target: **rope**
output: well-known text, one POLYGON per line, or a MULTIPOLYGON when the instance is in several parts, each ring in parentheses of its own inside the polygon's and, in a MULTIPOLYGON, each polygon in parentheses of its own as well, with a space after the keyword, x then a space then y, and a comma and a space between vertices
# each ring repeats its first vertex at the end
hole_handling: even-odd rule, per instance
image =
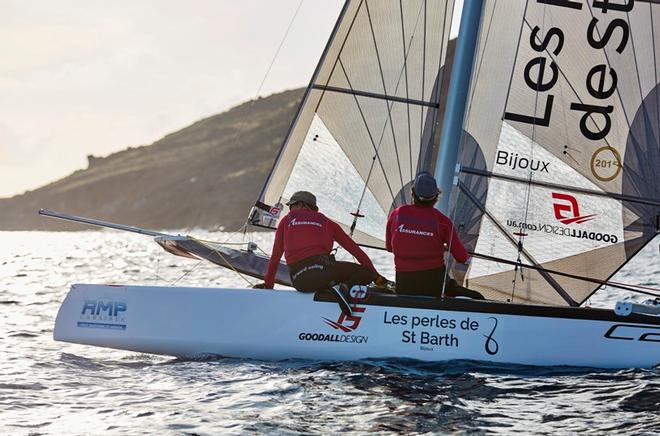
MULTIPOLYGON (((214 241, 210 240, 200 239, 190 236, 188 237, 198 242, 201 242, 206 244, 223 245, 245 246, 249 246, 249 242, 234 242, 214 241)), ((266 256, 270 255, 266 252, 259 246, 255 244, 257 250, 262 254, 266 256)), ((214 249, 211 246, 210 248, 214 249)))
MULTIPOLYGON (((121 256, 121 259, 127 263, 140 268, 143 269, 148 270, 151 268, 146 266, 130 260, 128 258, 121 256)), ((158 274, 158 268, 155 274, 155 275, 158 280, 162 280, 165 281, 167 280, 158 274)), ((158 263, 160 259, 161 258, 158 258, 158 263)))
POLYGON ((201 263, 201 258, 194 266, 185 272, 179 277, 170 283, 169 284, 168 286, 172 286, 179 282, 180 280, 186 276, 191 272, 197 268, 201 263))
MULTIPOLYGON (((231 269, 245 281, 251 288, 253 285, 253 283, 245 277, 242 273, 238 271, 230 261, 218 250, 214 247, 204 244, 203 241, 192 236, 186 236, 191 240, 199 243, 210 249, 222 259, 229 267, 231 269)), ((208 260, 210 259, 205 259, 208 260)))
POLYGON ((248 242, 239 242, 219 241, 215 241, 196 238, 192 236, 186 236, 189 238, 197 242, 220 245, 233 245, 237 246, 244 245, 248 245, 248 242))

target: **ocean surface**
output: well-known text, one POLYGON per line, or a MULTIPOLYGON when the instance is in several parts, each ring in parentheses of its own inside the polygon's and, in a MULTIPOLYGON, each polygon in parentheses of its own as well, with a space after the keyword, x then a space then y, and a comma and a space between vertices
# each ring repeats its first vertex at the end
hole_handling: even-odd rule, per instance
MULTIPOLYGON (((660 369, 605 370, 488 365, 465 362, 433 364, 402 360, 376 360, 348 363, 305 361, 269 362, 221 358, 184 360, 55 342, 52 338, 53 323, 60 303, 72 283, 118 283, 231 287, 248 285, 234 273, 205 263, 176 257, 164 252, 146 236, 106 231, 79 232, 0 232, 0 434, 18 435, 103 434, 284 434, 397 433, 416 434, 439 433, 462 434, 660 434, 660 369)), ((617 281, 660 287, 660 239, 655 240, 613 278, 617 281)), ((589 301, 592 306, 612 308, 616 300, 626 298, 625 292, 604 288, 589 301)), ((195 231, 196 236, 219 241, 241 241, 241 234, 195 231)), ((385 253, 370 253, 382 270, 392 275, 391 259, 385 253)), ((251 235, 261 247, 270 247, 271 235, 251 235)))

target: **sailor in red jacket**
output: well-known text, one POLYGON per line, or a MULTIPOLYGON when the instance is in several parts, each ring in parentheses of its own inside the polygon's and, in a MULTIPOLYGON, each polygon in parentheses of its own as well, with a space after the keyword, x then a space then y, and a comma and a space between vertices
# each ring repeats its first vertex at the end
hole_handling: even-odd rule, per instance
POLYGON ((466 263, 470 257, 460 240, 451 220, 433 207, 440 193, 435 180, 429 172, 421 172, 416 177, 412 190, 413 204, 402 206, 392 211, 388 219, 386 231, 386 249, 394 254, 396 273, 396 293, 401 294, 432 296, 464 296, 480 299, 484 299, 480 293, 459 286, 455 280, 449 279, 443 295, 443 285, 446 273, 444 262, 444 254, 446 247, 458 262, 466 263))
POLYGON ((318 211, 315 195, 306 191, 295 192, 287 204, 291 211, 279 222, 276 233, 263 288, 273 288, 276 271, 282 254, 284 254, 294 287, 299 291, 306 292, 329 289, 336 295, 344 312, 350 314, 351 310, 348 291, 353 285, 366 285, 380 277, 370 259, 358 245, 344 232, 340 226, 318 211), (356 258, 359 263, 336 261, 331 253, 335 241, 356 258))

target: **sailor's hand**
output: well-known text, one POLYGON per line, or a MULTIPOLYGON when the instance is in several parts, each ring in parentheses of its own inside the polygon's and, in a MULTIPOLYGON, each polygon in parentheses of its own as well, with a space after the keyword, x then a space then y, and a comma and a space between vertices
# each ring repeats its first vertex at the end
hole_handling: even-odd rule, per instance
POLYGON ((267 289, 266 284, 263 282, 252 285, 252 288, 257 289, 267 289))
POLYGON ((381 288, 386 287, 389 282, 390 281, 381 275, 379 273, 375 279, 374 278, 374 283, 377 287, 381 288))
POLYGON ((379 292, 389 293, 394 294, 396 293, 395 288, 395 283, 382 276, 379 274, 374 281, 374 284, 379 292))
POLYGON ((455 278, 459 283, 463 283, 466 275, 471 263, 472 258, 470 256, 466 261, 461 263, 457 263, 454 268, 452 268, 453 273, 455 278))

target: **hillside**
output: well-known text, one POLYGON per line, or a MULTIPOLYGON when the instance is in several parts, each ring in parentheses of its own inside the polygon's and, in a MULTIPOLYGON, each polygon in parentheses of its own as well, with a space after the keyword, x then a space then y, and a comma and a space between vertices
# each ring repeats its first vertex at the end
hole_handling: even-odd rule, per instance
MULTIPOLYGON (((7 199, 0 199, 0 230, 82 230, 85 226, 39 216, 37 211, 42 208, 152 229, 201 227, 214 228, 221 226, 228 230, 237 230, 243 225, 252 206, 263 186, 305 90, 297 89, 276 94, 237 106, 223 113, 201 120, 150 145, 127 149, 104 158, 88 157, 89 167, 34 191, 7 199)), ((439 120, 443 120, 445 103, 454 55, 455 40, 451 40, 447 47, 446 70, 442 83, 439 120)))
POLYGON ((195 226, 212 228, 221 225, 230 230, 238 229, 245 221, 247 215, 265 181, 304 91, 298 88, 240 105, 220 114, 199 121, 148 146, 127 149, 104 158, 89 157, 89 167, 39 189, 7 199, 0 199, 0 230, 78 230, 86 228, 80 225, 42 217, 37 214, 39 207, 147 228, 182 228, 195 226))

